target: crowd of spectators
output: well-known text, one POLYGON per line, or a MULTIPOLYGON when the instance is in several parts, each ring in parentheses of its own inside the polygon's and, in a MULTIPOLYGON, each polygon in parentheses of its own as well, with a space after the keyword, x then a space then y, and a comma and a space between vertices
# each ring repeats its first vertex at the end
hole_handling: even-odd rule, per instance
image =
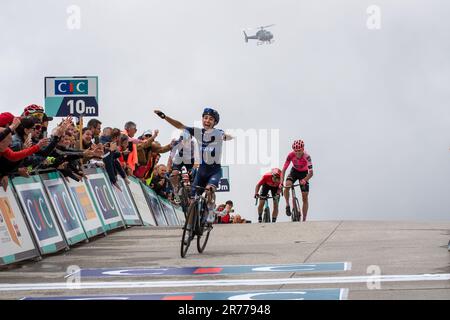
POLYGON ((164 145, 157 141, 159 130, 146 130, 142 135, 138 136, 136 123, 129 121, 125 123, 123 128, 102 127, 102 121, 92 118, 80 132, 80 126, 70 116, 59 122, 52 131, 48 132, 49 122, 54 121, 53 117, 48 117, 41 106, 35 104, 26 107, 20 116, 15 116, 8 112, 0 113, 0 177, 2 185, 6 189, 9 176, 20 176, 27 177, 36 172, 48 169, 59 170, 63 176, 79 181, 86 177, 83 170, 87 166, 95 166, 104 168, 112 185, 120 189, 118 182, 119 175, 129 184, 128 176, 133 176, 139 179, 152 188, 159 195, 172 201, 176 200, 172 184, 168 178, 170 173, 166 165, 158 163, 162 153, 169 152, 182 141, 183 136, 164 145))
MULTIPOLYGON (((164 144, 157 141, 159 130, 145 130, 139 137, 136 123, 129 121, 125 123, 123 129, 102 126, 102 121, 93 118, 80 130, 80 125, 71 117, 63 118, 50 133, 48 132, 49 122, 55 121, 52 117, 48 117, 41 106, 32 104, 26 107, 20 116, 15 116, 8 112, 0 113, 0 178, 2 186, 6 190, 9 177, 19 176, 26 177, 44 170, 57 170, 65 177, 79 181, 87 178, 84 172, 85 167, 100 167, 104 168, 112 185, 119 189, 118 176, 122 177, 126 183, 130 183, 129 177, 132 176, 140 180, 155 191, 160 196, 176 204, 180 203, 179 193, 181 181, 186 182, 180 177, 190 176, 180 174, 188 169, 192 179, 199 164, 198 145, 185 131, 178 138, 164 144), (160 162, 161 154, 170 152, 167 165, 160 162), (178 162, 191 164, 182 168, 178 162)), ((234 215, 233 202, 228 200, 225 204, 218 206, 216 223, 245 223, 238 215, 234 215)))

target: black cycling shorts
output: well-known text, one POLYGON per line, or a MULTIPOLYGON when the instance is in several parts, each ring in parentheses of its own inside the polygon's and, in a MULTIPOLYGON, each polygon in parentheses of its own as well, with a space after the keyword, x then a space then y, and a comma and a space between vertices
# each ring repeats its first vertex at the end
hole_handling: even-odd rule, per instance
POLYGON ((275 197, 277 195, 279 188, 280 187, 273 187, 267 185, 267 184, 263 184, 265 185, 262 185, 262 189, 260 195, 262 197, 266 197, 268 194, 270 189, 272 197, 275 197))
MULTIPOLYGON (((292 168, 286 180, 291 180, 294 185, 297 180, 301 180, 303 179, 307 176, 308 172, 309 171, 297 171, 296 169, 292 168)), ((304 185, 300 185, 302 193, 303 192, 309 192, 309 182, 308 182, 304 185)))

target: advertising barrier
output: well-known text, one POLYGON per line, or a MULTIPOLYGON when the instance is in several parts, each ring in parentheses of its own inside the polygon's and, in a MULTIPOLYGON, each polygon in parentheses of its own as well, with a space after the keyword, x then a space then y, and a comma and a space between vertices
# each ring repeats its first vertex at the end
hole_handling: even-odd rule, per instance
POLYGON ((169 226, 176 226, 180 225, 180 222, 178 220, 173 207, 171 203, 166 199, 159 197, 161 207, 163 210, 164 215, 169 226))
POLYGON ((119 228, 125 225, 120 212, 118 205, 116 204, 111 185, 103 170, 99 168, 90 168, 84 170, 88 178, 85 182, 94 201, 94 205, 107 231, 119 228))
POLYGON ((175 213, 179 222, 181 226, 184 226, 185 222, 186 219, 183 211, 181 206, 173 206, 175 213))
POLYGON ((47 198, 43 185, 39 176, 32 176, 28 178, 20 177, 13 178, 12 182, 17 195, 23 210, 24 211, 29 222, 36 241, 39 247, 41 254, 47 254, 56 252, 67 247, 67 245, 63 237, 52 209, 47 198))
POLYGON ((150 188, 147 186, 143 184, 141 184, 146 196, 147 201, 151 211, 152 212, 157 224, 157 226, 167 226, 168 224, 165 218, 162 207, 161 207, 159 198, 155 192, 150 188))
POLYGON ((134 177, 129 177, 129 184, 119 177, 118 184, 120 189, 113 187, 103 169, 99 168, 85 168, 86 178, 79 182, 69 178, 64 178, 58 171, 51 171, 26 178, 22 177, 16 177, 10 180, 7 191, 0 190, 0 266, 14 263, 67 249, 72 245, 106 232, 126 225, 167 226, 179 226, 185 224, 185 216, 180 206, 174 206, 169 200, 161 198, 150 188, 134 177))
POLYGON ((143 225, 137 208, 132 197, 127 184, 123 178, 119 176, 117 183, 121 190, 120 190, 113 186, 112 188, 117 200, 118 205, 126 224, 130 226, 135 225, 143 225))
POLYGON ((61 225, 68 244, 72 245, 88 239, 83 228, 67 187, 59 172, 42 173, 40 175, 56 216, 58 218, 61 225))
POLYGON ((32 236, 20 209, 15 196, 12 190, 11 182, 10 181, 6 192, 0 187, 0 265, 4 265, 13 263, 28 259, 34 258, 39 256, 39 252, 36 248, 33 242, 32 236))
POLYGON ((144 225, 156 226, 157 224, 152 212, 151 211, 144 192, 142 184, 137 178, 133 177, 129 177, 130 182, 129 187, 130 191, 141 217, 142 221, 144 225))
POLYGON ((106 232, 101 221, 94 207, 93 200, 87 189, 85 184, 81 181, 79 182, 69 178, 66 183, 71 195, 73 202, 81 220, 81 222, 88 237, 90 238, 106 232))

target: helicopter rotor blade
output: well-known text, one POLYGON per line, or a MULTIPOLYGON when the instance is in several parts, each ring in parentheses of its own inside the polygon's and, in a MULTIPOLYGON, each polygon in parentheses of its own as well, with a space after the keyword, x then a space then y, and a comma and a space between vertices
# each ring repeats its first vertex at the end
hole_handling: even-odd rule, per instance
POLYGON ((271 25, 260 27, 261 29, 265 28, 269 28, 270 27, 275 26, 275 24, 271 24, 271 25))

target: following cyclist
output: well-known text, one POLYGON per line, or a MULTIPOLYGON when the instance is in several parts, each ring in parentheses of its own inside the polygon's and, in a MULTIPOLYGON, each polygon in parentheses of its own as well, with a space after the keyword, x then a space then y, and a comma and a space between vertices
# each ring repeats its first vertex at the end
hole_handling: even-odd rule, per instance
POLYGON ((181 179, 180 177, 184 167, 185 167, 189 175, 193 180, 193 169, 197 169, 199 166, 200 157, 199 152, 199 148, 196 140, 191 137, 190 133, 185 129, 180 136, 178 140, 175 141, 171 150, 167 164, 168 172, 171 172, 170 179, 173 186, 176 197, 177 197, 181 179))
POLYGON ((207 200, 209 213, 208 222, 214 221, 215 217, 214 215, 215 199, 214 193, 217 188, 222 176, 221 163, 221 157, 223 141, 231 140, 233 138, 222 130, 215 128, 220 120, 219 114, 216 110, 206 107, 202 114, 202 122, 203 128, 188 127, 178 121, 167 116, 162 112, 158 110, 153 111, 161 118, 164 119, 177 129, 188 131, 191 137, 195 137, 199 145, 200 150, 200 165, 195 177, 192 187, 191 196, 202 194, 203 190, 198 190, 196 187, 204 188, 211 191, 207 200))
POLYGON ((304 222, 306 218, 308 210, 309 181, 313 175, 313 167, 310 156, 304 151, 304 142, 301 140, 295 140, 292 146, 293 151, 288 155, 282 171, 282 182, 284 179, 285 173, 291 162, 293 166, 289 174, 286 179, 286 183, 284 185, 284 196, 286 200, 286 212, 287 216, 291 215, 289 200, 289 191, 293 184, 298 180, 300 181, 300 186, 302 193, 303 208, 302 209, 304 222))
POLYGON ((258 211, 258 222, 261 223, 263 210, 265 204, 266 198, 270 189, 273 199, 273 203, 272 222, 275 223, 277 218, 278 212, 278 202, 281 192, 281 170, 278 168, 273 168, 270 172, 265 174, 256 186, 255 191, 255 198, 260 198, 259 202, 258 211), (258 193, 262 185, 262 190, 260 194, 258 193))

